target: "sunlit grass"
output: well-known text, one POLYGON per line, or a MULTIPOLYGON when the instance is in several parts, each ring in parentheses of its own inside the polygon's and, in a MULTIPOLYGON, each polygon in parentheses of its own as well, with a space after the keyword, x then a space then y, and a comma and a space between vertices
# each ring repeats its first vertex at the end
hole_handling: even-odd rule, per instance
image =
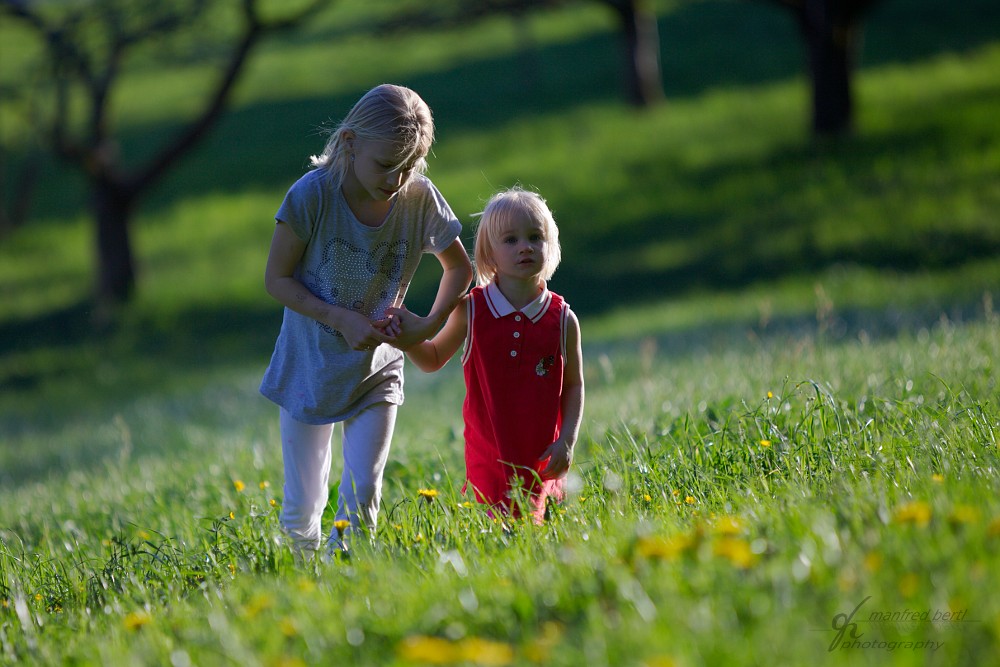
MULTIPOLYGON (((892 340, 827 344, 806 334, 698 350, 587 351, 588 418, 567 500, 544 526, 493 519, 460 492, 461 442, 448 432, 462 395, 454 368, 441 377, 411 373, 412 393, 402 412, 379 528, 372 541, 354 539, 350 558, 302 564, 279 542, 280 457, 274 420, 261 399, 223 387, 200 389, 170 401, 121 404, 120 416, 93 431, 116 455, 2 493, 0 568, 7 629, 0 639, 5 656, 42 663, 74 658, 87 664, 161 661, 180 651, 197 664, 223 651, 235 662, 334 659, 361 664, 453 664, 475 648, 477 664, 637 664, 668 658, 676 664, 757 664, 769 655, 771 642, 781 637, 788 665, 812 658, 830 664, 924 664, 926 651, 844 650, 826 653, 835 634, 831 621, 871 596, 864 612, 912 609, 967 613, 976 623, 901 627, 866 625, 861 631, 883 641, 943 641, 943 656, 992 656, 1000 610, 985 583, 1000 575, 990 554, 1000 539, 1000 505, 994 502, 1000 417, 994 402, 1000 341, 995 314, 979 325, 938 324, 892 340)), ((46 437, 68 444, 69 428, 46 437)))
MULTIPOLYGON (((983 45, 898 63, 866 64, 859 76, 859 135, 845 146, 822 153, 807 145, 805 82, 772 62, 768 74, 702 87, 689 66, 674 60, 668 104, 642 113, 623 107, 602 53, 613 53, 609 14, 595 5, 572 17, 543 13, 520 25, 498 19, 457 35, 395 35, 374 46, 320 21, 304 39, 271 43, 254 62, 230 118, 142 208, 134 226, 140 278, 138 297, 115 325, 94 333, 87 298, 93 278, 90 225, 77 214, 34 222, 0 244, 0 322, 6 335, 0 377, 0 662, 24 664, 340 664, 615 665, 990 664, 1000 645, 1000 606, 993 591, 1000 548, 997 261, 987 250, 998 242, 997 48, 983 45), (281 541, 282 468, 276 409, 256 392, 281 313, 260 286, 273 211, 320 141, 314 130, 377 76, 417 83, 441 113, 431 174, 467 225, 493 189, 517 182, 539 189, 556 211, 567 253, 553 284, 582 314, 588 410, 565 502, 543 526, 492 517, 462 492, 462 376, 455 362, 433 376, 407 368, 407 391, 386 473, 383 508, 375 535, 352 537, 350 557, 302 562, 281 541), (885 623, 870 619, 908 610, 961 616, 962 622, 885 623), (856 610, 862 649, 838 645, 838 619, 856 610), (588 62, 562 77, 556 68, 585 58, 588 62)), ((195 66, 138 79, 121 100, 132 128, 160 132, 193 107, 189 88, 207 73, 195 66)), ((413 286, 414 308, 430 297, 432 271, 413 286)), ((50 195, 73 201, 73 186, 60 182, 50 195)), ((699 32, 697 57, 719 57, 699 32)), ((355 5, 343 8, 351 22, 368 16, 355 5)))

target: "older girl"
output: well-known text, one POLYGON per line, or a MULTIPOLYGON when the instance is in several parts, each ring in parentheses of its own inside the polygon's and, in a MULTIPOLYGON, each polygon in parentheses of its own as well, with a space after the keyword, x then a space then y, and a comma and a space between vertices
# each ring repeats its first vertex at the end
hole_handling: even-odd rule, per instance
MULTIPOLYGON (((314 168, 292 185, 278 211, 265 273, 266 291, 285 306, 282 326, 260 391, 280 407, 280 425, 285 476, 281 524, 298 548, 315 551, 321 543, 321 517, 327 502, 333 424, 343 422, 343 466, 336 519, 375 528, 380 501, 381 487, 398 405, 403 402, 403 356, 398 348, 423 341, 438 330, 470 284, 472 272, 468 257, 458 237, 462 227, 443 196, 423 173, 434 133, 431 111, 412 89, 382 84, 364 95, 332 133, 322 154, 312 158, 314 168), (435 301, 428 316, 392 315, 387 310, 401 303, 423 252, 434 254, 444 269, 435 301)), ((338 544, 338 531, 331 531, 330 542, 338 544)))

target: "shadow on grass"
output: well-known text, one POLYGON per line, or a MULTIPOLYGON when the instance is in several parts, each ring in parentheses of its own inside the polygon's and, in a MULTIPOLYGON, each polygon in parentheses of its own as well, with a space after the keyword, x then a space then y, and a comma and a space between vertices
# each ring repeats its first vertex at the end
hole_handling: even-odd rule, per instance
MULTIPOLYGON (((621 45, 617 32, 590 34, 576 41, 529 49, 506 56, 463 63, 401 82, 420 91, 432 106, 441 134, 501 125, 526 116, 558 113, 599 100, 624 100, 621 45)), ((306 169, 308 156, 322 149, 321 124, 344 115, 363 90, 338 95, 250 105, 231 111, 203 143, 145 201, 146 208, 169 206, 179 200, 212 192, 239 192, 254 188, 282 189, 306 169)), ((668 98, 692 97, 713 89, 756 85, 803 75, 803 49, 789 13, 765 3, 717 0, 684 4, 659 19, 664 82, 668 98)), ((959 8, 930 0, 911 3, 886 0, 878 5, 868 23, 863 66, 912 62, 943 53, 968 51, 997 40, 1000 29, 1000 6, 990 0, 971 0, 959 8)), ((59 183, 38 206, 38 216, 60 218, 77 215, 86 199, 79 176, 49 164, 47 181, 59 183)), ((122 136, 123 155, 147 156, 175 134, 179 126, 160 124, 132 128, 122 136)), ((336 39, 339 33, 334 32, 321 37, 336 39)))

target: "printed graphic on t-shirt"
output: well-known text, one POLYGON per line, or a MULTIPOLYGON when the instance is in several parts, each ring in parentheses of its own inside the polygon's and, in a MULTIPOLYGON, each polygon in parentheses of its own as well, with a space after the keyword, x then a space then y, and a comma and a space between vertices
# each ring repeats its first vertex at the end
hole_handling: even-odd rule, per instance
MULTIPOLYGON (((387 308, 393 306, 400 289, 405 261, 408 255, 409 243, 405 240, 378 243, 370 251, 359 247, 340 237, 329 240, 324 247, 320 263, 311 271, 307 272, 304 281, 310 291, 325 302, 362 313, 368 317, 383 314, 387 308), (373 285, 381 287, 380 292, 373 297, 369 292, 373 285)), ((324 324, 316 323, 327 333, 341 337, 339 332, 324 324)))

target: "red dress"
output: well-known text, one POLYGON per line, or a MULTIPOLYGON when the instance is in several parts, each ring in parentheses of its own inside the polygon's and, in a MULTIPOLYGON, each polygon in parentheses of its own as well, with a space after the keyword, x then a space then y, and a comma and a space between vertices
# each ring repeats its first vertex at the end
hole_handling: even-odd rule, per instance
POLYGON ((462 360, 467 391, 463 409, 465 429, 466 486, 471 485, 478 501, 510 509, 510 482, 514 475, 528 492, 536 520, 543 517, 547 496, 562 500, 562 479, 540 482, 536 475, 546 464, 537 459, 558 437, 562 418, 561 409, 563 370, 565 359, 565 323, 569 310, 562 297, 545 289, 537 299, 520 310, 515 310, 495 285, 476 287, 471 292, 468 333, 462 360))

